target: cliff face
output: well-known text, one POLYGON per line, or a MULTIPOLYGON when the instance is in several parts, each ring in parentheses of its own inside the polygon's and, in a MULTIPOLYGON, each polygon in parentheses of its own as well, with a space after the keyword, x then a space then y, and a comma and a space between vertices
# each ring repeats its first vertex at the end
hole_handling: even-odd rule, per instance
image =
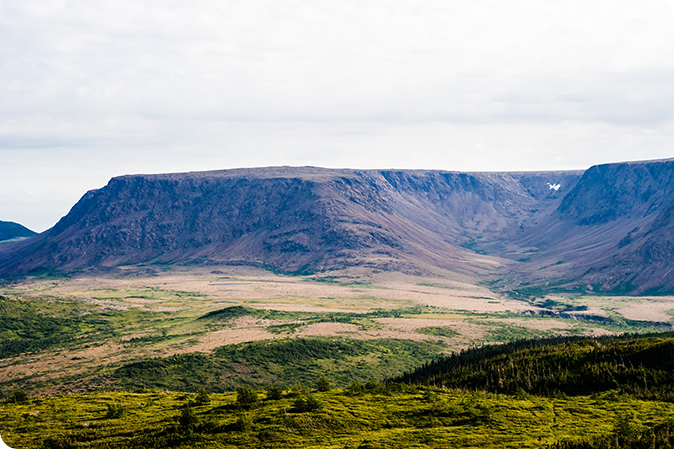
POLYGON ((142 263, 236 263, 265 264, 284 271, 321 270, 359 265, 382 269, 412 269, 424 264, 474 273, 499 264, 498 259, 488 260, 461 246, 479 238, 489 239, 516 234, 541 209, 553 209, 561 199, 561 192, 551 190, 545 182, 558 182, 560 177, 573 184, 580 174, 474 174, 428 171, 365 171, 308 168, 274 168, 163 175, 124 176, 112 179, 106 187, 86 194, 56 226, 37 237, 1 253, 0 271, 5 275, 24 273, 37 268, 66 270, 94 266, 111 266, 142 263))
POLYGON ((661 293, 674 291, 674 279, 670 274, 670 260, 674 252, 674 224, 672 220, 674 203, 674 160, 663 160, 599 165, 588 169, 574 187, 563 199, 556 211, 544 218, 539 226, 522 233, 512 241, 514 247, 530 249, 531 254, 526 262, 514 269, 520 276, 533 284, 556 283, 562 286, 580 286, 587 290, 632 293, 661 293))
POLYGON ((585 172, 576 186, 563 200, 559 208, 560 218, 572 220, 580 226, 598 225, 622 219, 636 219, 654 214, 669 204, 674 196, 674 161, 656 161, 599 165, 592 167, 585 172))
POLYGON ((473 276, 490 274, 511 278, 512 283, 552 284, 570 288, 580 285, 597 289, 637 292, 674 290, 674 279, 669 279, 669 261, 674 245, 674 188, 674 160, 595 166, 584 172, 485 173, 394 170, 332 170, 308 167, 299 168, 279 167, 177 174, 124 176, 112 179, 106 187, 87 193, 57 225, 32 239, 0 247, 0 276, 24 274, 33 270, 70 270, 144 263, 217 264, 249 264, 293 272, 319 271, 359 266, 380 270, 420 272, 433 266, 473 276))
POLYGON ((674 160, 602 165, 588 170, 567 202, 566 197, 560 208, 560 214, 563 219, 570 219, 581 225, 578 234, 588 234, 586 241, 589 246, 593 230, 602 230, 607 234, 605 256, 590 266, 586 264, 586 271, 579 277, 584 281, 601 289, 646 293, 661 293, 674 291, 674 277, 670 273, 672 269, 671 260, 674 254, 674 160))

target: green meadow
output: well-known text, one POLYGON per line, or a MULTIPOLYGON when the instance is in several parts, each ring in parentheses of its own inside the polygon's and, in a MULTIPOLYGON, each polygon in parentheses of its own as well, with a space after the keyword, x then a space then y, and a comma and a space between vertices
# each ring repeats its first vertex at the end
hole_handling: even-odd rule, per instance
POLYGON ((253 391, 256 401, 242 404, 236 393, 206 394, 206 400, 199 400, 199 395, 157 390, 139 390, 135 392, 117 392, 101 391, 75 395, 60 395, 5 403, 0 406, 0 431, 6 443, 15 448, 219 448, 242 447, 297 448, 456 448, 546 447, 558 443, 576 443, 611 436, 619 439, 626 422, 629 431, 635 433, 648 431, 674 420, 674 405, 667 402, 645 401, 611 391, 589 396, 551 398, 525 394, 503 395, 484 392, 388 384, 367 383, 352 385, 345 389, 322 392, 299 385, 282 390, 279 399, 271 399, 265 390, 253 391))
POLYGON ((674 435, 674 343, 672 315, 668 300, 582 296, 528 298, 526 304, 537 308, 534 314, 505 309, 499 299, 475 296, 475 309, 455 309, 441 304, 450 288, 421 283, 411 286, 409 292, 437 302, 430 304, 416 303, 386 287, 286 279, 279 281, 206 279, 185 278, 173 286, 142 286, 151 281, 56 279, 0 286, 0 436, 13 448, 196 448, 258 447, 281 448, 422 448, 547 447, 560 449, 670 447, 670 435, 674 435))

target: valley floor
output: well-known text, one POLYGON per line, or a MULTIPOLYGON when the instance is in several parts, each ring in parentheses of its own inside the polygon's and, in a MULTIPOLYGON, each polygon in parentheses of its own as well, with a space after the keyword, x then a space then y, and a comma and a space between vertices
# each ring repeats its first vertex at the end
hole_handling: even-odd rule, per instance
MULTIPOLYGON (((370 356, 364 353, 349 359, 351 376, 333 377, 334 384, 342 387, 354 380, 380 379, 385 375, 397 375, 437 356, 477 345, 556 335, 602 335, 626 332, 649 332, 672 328, 674 297, 629 297, 553 295, 517 300, 493 292, 469 279, 433 277, 427 278, 390 273, 360 275, 338 274, 342 277, 282 276, 266 271, 240 267, 196 268, 126 268, 109 275, 62 277, 35 277, 0 284, 0 376, 0 395, 22 388, 34 394, 69 393, 119 385, 117 371, 126 365, 151 359, 194 354, 213 354, 223 347, 237 348, 258 341, 323 338, 371 342, 370 348, 379 348, 370 356), (414 342, 424 349, 417 355, 403 349, 399 342, 414 342)), ((274 366, 257 367, 258 378, 249 377, 250 365, 227 362, 229 382, 220 387, 231 390, 238 384, 262 385, 271 381, 286 381, 274 366)), ((337 363, 329 354, 313 371, 305 373, 306 380, 314 380, 337 363)), ((285 374, 297 377, 297 370, 285 374)))

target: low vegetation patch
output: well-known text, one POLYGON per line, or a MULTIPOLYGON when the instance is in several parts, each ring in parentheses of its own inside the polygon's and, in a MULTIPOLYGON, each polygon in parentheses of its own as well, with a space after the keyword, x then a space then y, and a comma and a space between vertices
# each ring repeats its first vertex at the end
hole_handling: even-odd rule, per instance
POLYGON ((330 385, 345 386, 354 381, 366 381, 372 378, 380 379, 400 374, 422 362, 432 360, 440 355, 445 347, 439 343, 389 339, 371 340, 354 340, 346 338, 311 337, 259 341, 219 347, 212 356, 196 353, 148 359, 128 364, 116 370, 114 374, 114 384, 127 389, 142 388, 161 388, 184 391, 196 391, 201 387, 210 392, 220 392, 231 391, 239 386, 260 387, 273 382, 282 385, 289 385, 299 382, 313 385, 323 376, 330 385))
POLYGON ((110 333, 112 329, 105 317, 83 314, 81 310, 69 310, 61 305, 59 301, 32 300, 28 301, 0 296, 0 359, 11 357, 28 352, 32 352, 65 345, 77 336, 94 329, 99 333, 110 333))

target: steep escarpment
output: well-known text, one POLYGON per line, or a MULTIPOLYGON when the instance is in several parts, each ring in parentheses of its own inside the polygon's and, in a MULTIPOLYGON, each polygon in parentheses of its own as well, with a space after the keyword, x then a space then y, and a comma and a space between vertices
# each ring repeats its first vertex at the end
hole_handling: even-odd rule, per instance
POLYGON ((277 167, 176 174, 123 176, 112 179, 106 187, 87 193, 55 227, 39 235, 16 243, 0 245, 0 276, 22 275, 37 270, 75 270, 137 264, 248 264, 289 272, 303 273, 360 267, 365 269, 427 274, 437 269, 474 277, 486 276, 505 291, 535 286, 550 289, 637 293, 674 292, 671 257, 674 252, 674 160, 598 165, 583 172, 477 173, 412 170, 334 170, 309 167, 277 167))
POLYGON ((87 193, 55 227, 39 236, 11 247, 1 252, 0 273, 6 276, 38 269, 62 270, 144 263, 238 263, 270 266, 283 271, 314 271, 359 266, 388 270, 414 271, 428 267, 439 267, 467 274, 480 274, 504 262, 500 258, 475 253, 470 247, 477 239, 492 240, 511 235, 529 224, 533 216, 543 210, 553 209, 561 199, 561 192, 553 191, 546 183, 565 175, 572 184, 580 174, 491 174, 426 171, 363 171, 281 167, 180 174, 124 176, 112 179, 104 188, 87 193))
POLYGON ((541 221, 540 225, 523 233, 512 241, 514 250, 510 257, 525 257, 525 263, 513 268, 517 276, 531 284, 553 284, 562 287, 577 287, 592 291, 610 291, 628 293, 661 293, 674 291, 674 278, 670 261, 674 248, 674 160, 663 160, 599 165, 588 169, 572 190, 564 197, 557 210, 541 221))
POLYGON ((607 164, 592 167, 585 172, 577 185, 564 199, 559 207, 559 218, 572 220, 579 225, 594 225, 606 223, 624 218, 640 218, 656 213, 669 203, 674 193, 674 171, 672 167, 674 160, 607 164))

